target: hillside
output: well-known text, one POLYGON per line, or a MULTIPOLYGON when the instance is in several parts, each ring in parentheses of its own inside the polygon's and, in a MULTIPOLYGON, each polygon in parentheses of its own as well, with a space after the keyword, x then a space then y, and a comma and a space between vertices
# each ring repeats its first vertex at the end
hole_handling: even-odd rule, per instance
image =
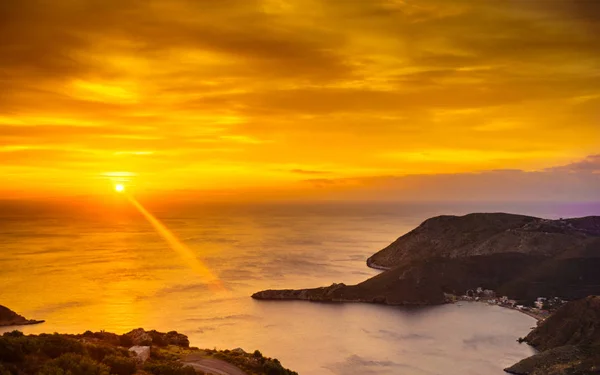
POLYGON ((123 335, 105 332, 89 332, 79 335, 57 334, 25 335, 17 330, 0 336, 0 375, 188 375, 200 375, 205 373, 229 375, 297 375, 297 373, 284 368, 278 360, 265 357, 258 351, 247 353, 240 349, 219 351, 210 349, 202 350, 190 346, 187 336, 173 331, 166 333, 137 329, 123 335))
POLYGON ((43 320, 30 320, 18 314, 4 306, 0 305, 0 327, 4 326, 26 325, 43 323, 43 320))
POLYGON ((590 217, 560 220, 548 220, 534 217, 502 213, 475 213, 462 216, 440 216, 428 219, 415 229, 402 236, 385 248, 368 258, 367 264, 373 268, 388 269, 415 261, 438 257, 446 257, 451 258, 516 252, 535 255, 554 256, 571 249, 583 248, 591 238, 600 236, 600 217, 590 217))
POLYGON ((443 216, 428 219, 421 225, 369 259, 369 264, 380 268, 386 265, 394 267, 357 285, 334 284, 330 287, 294 290, 267 290, 253 294, 252 298, 279 300, 294 299, 314 301, 382 303, 396 305, 440 304, 445 302, 444 293, 463 294, 480 286, 519 300, 532 300, 539 296, 557 296, 570 300, 600 293, 600 232, 600 217, 594 217, 560 220, 548 220, 525 216, 500 213, 472 214, 461 217, 443 216))
POLYGON ((527 375, 600 374, 600 296, 589 296, 589 297, 567 303, 526 336, 525 341, 541 352, 524 360, 504 370, 512 374, 527 375))

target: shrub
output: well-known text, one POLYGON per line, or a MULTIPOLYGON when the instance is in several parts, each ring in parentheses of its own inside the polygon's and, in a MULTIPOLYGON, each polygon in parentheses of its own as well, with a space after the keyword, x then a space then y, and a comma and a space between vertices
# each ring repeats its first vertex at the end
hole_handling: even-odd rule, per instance
POLYGON ((131 337, 126 335, 121 335, 119 338, 119 344, 120 346, 129 348, 133 346, 133 341, 131 337))
POLYGON ((263 358, 263 357, 262 353, 258 350, 255 350, 253 354, 254 357, 257 358, 263 358))
POLYGON ((20 341, 12 338, 3 336, 4 337, 0 337, 0 361, 9 362, 22 362, 24 359, 24 355, 23 348, 20 341))
POLYGON ((12 330, 14 331, 4 333, 3 336, 7 337, 11 337, 16 338, 24 337, 24 335, 22 332, 17 330, 12 330))
POLYGON ((287 375, 287 371, 277 362, 273 361, 273 362, 269 361, 264 364, 263 367, 265 374, 270 375, 287 375))
POLYGON ((110 355, 115 356, 125 357, 129 357, 129 352, 126 350, 121 348, 113 347, 107 345, 103 345, 87 344, 86 347, 87 352, 90 357, 96 361, 101 362, 105 359, 105 357, 110 355))
POLYGON ((4 367, 2 363, 0 363, 0 375, 11 375, 11 372, 7 369, 4 367))
POLYGON ((39 373, 39 375, 109 375, 109 367, 92 360, 91 358, 83 356, 79 354, 72 353, 68 353, 62 355, 45 365, 39 373))
POLYGON ((110 374, 121 375, 133 375, 136 371, 136 363, 135 359, 121 356, 109 355, 104 358, 103 363, 110 367, 110 374))
POLYGON ((85 352, 83 344, 74 339, 57 334, 51 335, 40 335, 37 340, 37 344, 39 345, 39 351, 52 359, 57 358, 68 353, 73 353, 82 354, 85 352))

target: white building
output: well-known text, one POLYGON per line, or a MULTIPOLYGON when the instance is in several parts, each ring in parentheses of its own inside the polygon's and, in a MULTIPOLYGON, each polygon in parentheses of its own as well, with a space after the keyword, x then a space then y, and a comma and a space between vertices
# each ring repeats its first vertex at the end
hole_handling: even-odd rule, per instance
POLYGON ((143 363, 150 358, 150 355, 151 351, 150 346, 134 346, 129 349, 129 351, 135 353, 136 355, 136 359, 139 363, 143 363))

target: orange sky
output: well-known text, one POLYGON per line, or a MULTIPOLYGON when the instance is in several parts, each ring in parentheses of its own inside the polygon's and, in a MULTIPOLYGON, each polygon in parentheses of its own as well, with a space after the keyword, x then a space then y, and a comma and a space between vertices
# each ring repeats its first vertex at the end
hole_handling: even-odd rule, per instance
POLYGON ((472 177, 488 190, 503 184, 524 185, 526 198, 551 182, 567 192, 563 199, 599 199, 600 135, 600 3, 581 0, 530 1, 360 0, 1 0, 0 9, 0 191, 4 197, 48 196, 98 193, 110 190, 112 181, 125 181, 133 191, 227 194, 231 190, 265 196, 275 191, 289 195, 312 196, 321 192, 360 191, 352 197, 380 197, 381 192, 424 198, 424 190, 434 197, 444 196, 439 183, 473 187, 472 177))

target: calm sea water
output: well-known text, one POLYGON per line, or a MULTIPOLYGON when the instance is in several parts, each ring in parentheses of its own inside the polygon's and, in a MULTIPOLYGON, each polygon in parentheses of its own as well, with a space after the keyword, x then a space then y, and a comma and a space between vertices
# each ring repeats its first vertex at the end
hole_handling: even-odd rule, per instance
POLYGON ((108 205, 97 213, 42 210, 30 207, 19 211, 14 204, 0 213, 0 303, 28 317, 48 320, 45 324, 23 327, 25 333, 58 332, 79 333, 89 329, 123 332, 139 327, 161 330, 176 330, 188 335, 193 345, 203 347, 258 349, 303 375, 336 374, 446 374, 502 374, 503 368, 531 354, 532 349, 515 341, 536 324, 532 318, 514 311, 480 304, 451 305, 423 308, 407 308, 361 304, 329 304, 257 301, 250 299, 252 292, 269 288, 301 288, 328 285, 334 282, 356 283, 377 274, 365 266, 365 259, 430 216, 440 214, 461 214, 473 211, 509 211, 552 217, 581 215, 598 213, 598 206, 582 205, 413 205, 345 204, 245 206, 184 206, 154 210, 157 217, 220 278, 228 290, 224 292, 215 292, 163 241, 140 215, 121 206, 108 205))

